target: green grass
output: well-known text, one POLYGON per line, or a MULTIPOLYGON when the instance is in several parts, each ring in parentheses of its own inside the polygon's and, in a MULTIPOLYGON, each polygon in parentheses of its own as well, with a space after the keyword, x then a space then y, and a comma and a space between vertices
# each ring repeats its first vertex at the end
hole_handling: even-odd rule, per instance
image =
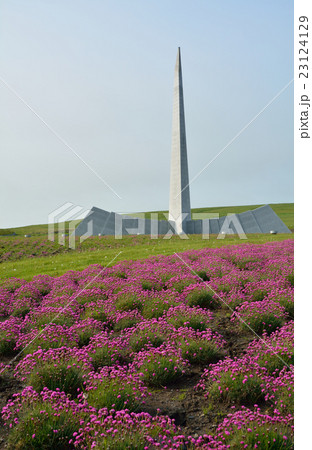
MULTIPOLYGON (((19 227, 18 227, 7 229, 0 229, 0 236, 2 235, 6 235, 8 231, 9 230, 10 234, 14 233, 18 236, 24 236, 25 234, 29 234, 32 236, 40 236, 44 235, 47 236, 48 232, 48 224, 39 224, 37 225, 30 225, 19 227)), ((69 233, 69 227, 70 221, 69 223, 68 221, 64 223, 65 227, 65 233, 69 233)), ((75 224, 76 226, 80 221, 81 220, 77 220, 72 222, 75 224)))
MULTIPOLYGON (((121 239, 116 239, 112 236, 92 237, 80 244, 76 250, 72 250, 65 246, 58 245, 47 240, 48 225, 36 225, 10 229, 18 235, 0 237, 0 258, 4 253, 13 252, 12 256, 0 263, 0 279, 14 277, 30 280, 34 276, 40 274, 48 274, 54 276, 59 276, 69 270, 82 270, 91 264, 99 264, 103 266, 115 264, 121 261, 143 259, 155 255, 168 255, 193 249, 221 247, 225 245, 250 243, 255 244, 292 239, 294 235, 286 234, 269 235, 261 234, 248 235, 246 240, 242 240, 236 235, 229 235, 222 239, 217 239, 217 235, 211 235, 209 239, 202 240, 201 235, 190 235, 188 239, 182 239, 178 236, 173 236, 169 239, 152 239, 148 236, 125 236, 121 239), (49 256, 41 256, 35 252, 41 242, 43 242, 49 256), (23 238, 24 234, 32 234, 31 238, 23 238), (18 260, 20 251, 22 251, 22 258, 18 260)), ((289 228, 293 229, 293 204, 270 205, 289 228)), ((208 213, 212 211, 222 214, 230 212, 239 212, 253 208, 253 206, 209 208, 194 209, 193 212, 208 213)))
POLYGON ((248 240, 241 240, 236 236, 228 236, 224 239, 217 240, 215 235, 208 240, 204 240, 198 235, 190 235, 188 240, 181 240, 178 236, 174 236, 169 240, 152 240, 145 236, 126 236, 116 244, 112 236, 106 236, 95 238, 99 240, 106 240, 107 245, 105 249, 99 250, 96 249, 79 253, 74 251, 37 258, 25 258, 20 260, 4 262, 0 264, 0 279, 12 277, 22 278, 29 281, 34 276, 40 274, 48 274, 54 276, 59 276, 70 270, 82 270, 91 264, 100 264, 103 266, 114 264, 126 260, 134 260, 147 258, 153 255, 168 255, 193 249, 207 248, 217 248, 225 245, 250 243, 255 244, 291 239, 292 235, 286 234, 268 235, 260 234, 248 235, 248 240), (134 239, 138 242, 136 246, 130 245, 134 239))

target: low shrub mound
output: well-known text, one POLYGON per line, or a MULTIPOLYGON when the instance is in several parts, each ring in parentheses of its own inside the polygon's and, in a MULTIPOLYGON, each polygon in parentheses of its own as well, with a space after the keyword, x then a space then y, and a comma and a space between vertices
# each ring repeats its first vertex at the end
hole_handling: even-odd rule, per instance
POLYGON ((4 322, 0 323, 0 356, 6 356, 4 357, 13 356, 17 351, 16 346, 20 331, 22 322, 19 318, 12 317, 4 322))
POLYGON ((92 355, 91 360, 92 365, 95 370, 96 370, 105 366, 109 366, 121 364, 125 363, 127 360, 126 356, 119 353, 116 349, 112 348, 104 347, 99 347, 98 346, 92 355))
POLYGON ((63 450, 74 449, 74 433, 77 433, 81 425, 91 412, 88 409, 69 400, 64 393, 56 392, 51 392, 46 389, 40 394, 36 393, 30 386, 15 396, 14 400, 9 403, 3 410, 2 414, 3 418, 10 428, 8 443, 8 449, 13 450, 23 450, 28 449, 41 450, 63 450))
POLYGON ((114 378, 103 381, 95 388, 87 391, 87 398, 88 404, 98 409, 105 408, 110 409, 114 409, 118 410, 127 409, 131 411, 137 411, 139 408, 139 403, 136 398, 132 387, 127 385, 123 385, 122 380, 118 378, 114 378))
POLYGON ((216 299, 214 293, 210 290, 208 286, 205 288, 200 288, 192 289, 186 296, 187 305, 191 307, 195 306, 199 306, 201 308, 215 309, 219 307, 220 305, 220 300, 216 299))
POLYGON ((193 276, 192 278, 188 277, 183 277, 179 276, 181 277, 176 277, 172 278, 167 282, 166 286, 171 289, 179 293, 183 292, 183 290, 187 287, 191 285, 196 284, 200 281, 197 276, 193 276))
POLYGON ((189 341, 183 341, 180 346, 182 358, 193 364, 208 365, 217 362, 223 355, 214 342, 203 340, 191 340, 189 341))
POLYGON ((138 352, 146 348, 153 347, 157 348, 161 346, 164 342, 165 341, 165 337, 160 334, 154 333, 151 331, 139 330, 138 332, 133 334, 130 338, 129 340, 129 344, 131 348, 134 352, 138 352))
POLYGON ((83 351, 79 353, 76 349, 59 348, 61 349, 44 351, 39 350, 32 354, 27 355, 16 367, 15 372, 15 376, 22 381, 26 381, 28 385, 32 386, 34 390, 40 393, 45 387, 52 391, 59 390, 75 398, 83 388, 84 381, 84 377, 92 367, 90 363, 86 361, 86 355, 83 351))
POLYGON ((165 416, 158 416, 154 417, 144 412, 139 413, 129 412, 128 410, 114 411, 107 411, 107 409, 101 409, 96 416, 95 414, 91 419, 87 427, 80 428, 79 432, 75 437, 74 443, 77 448, 94 448, 104 450, 112 449, 117 450, 135 449, 140 450, 148 449, 155 450, 159 448, 176 449, 182 449, 186 440, 183 436, 179 435, 179 430, 171 419, 165 416))
POLYGON ((137 314, 137 311, 129 311, 131 312, 126 312, 122 314, 120 314, 116 317, 116 321, 113 328, 116 331, 121 331, 129 328, 133 328, 136 325, 142 320, 142 316, 139 314, 137 314))
POLYGON ((264 402, 268 383, 268 378, 258 365, 256 361, 247 356, 243 356, 245 357, 232 359, 228 358, 213 365, 206 369, 199 384, 197 385, 197 389, 203 389, 205 392, 205 397, 215 404, 221 400, 229 404, 240 405, 252 405, 264 402))
POLYGON ((98 373, 94 372, 90 372, 87 380, 85 384, 86 386, 85 390, 81 397, 86 400, 89 405, 99 410, 103 408, 119 410, 127 409, 130 411, 137 411, 140 407, 142 401, 146 394, 146 390, 139 375, 134 373, 130 373, 126 368, 116 367, 103 367, 98 373))
POLYGON ((171 307, 177 304, 177 302, 172 299, 160 298, 153 298, 146 302, 143 307, 142 314, 145 319, 150 319, 157 318, 157 319, 164 315, 164 313, 168 311, 170 307, 171 307))
POLYGON ((209 275, 207 274, 206 270, 202 269, 198 270, 195 270, 196 275, 200 278, 201 278, 202 281, 209 281, 210 279, 209 275))
POLYGON ((133 293, 129 292, 131 293, 122 293, 118 298, 115 304, 117 310, 122 311, 130 311, 137 310, 141 311, 143 307, 142 301, 138 298, 137 294, 133 293))
POLYGON ((97 335, 93 336, 90 340, 89 346, 86 350, 89 356, 91 365, 96 371, 101 368, 105 366, 121 366, 127 364, 131 362, 130 354, 132 350, 129 348, 127 340, 121 336, 117 337, 113 337, 113 334, 108 332, 102 332, 97 335))
POLYGON ((152 291, 160 291, 163 289, 163 285, 160 281, 152 279, 146 279, 141 281, 141 285, 143 290, 152 291))
POLYGON ((17 342, 16 347, 18 351, 23 351, 24 354, 32 353, 40 349, 46 350, 51 349, 57 349, 65 346, 68 348, 72 348, 78 346, 78 339, 76 335, 67 327, 65 327, 52 323, 41 329, 35 328, 28 332, 20 334, 19 340, 17 342))
POLYGON ((78 342, 77 342, 79 349, 89 344, 91 338, 95 335, 99 334, 103 329, 103 322, 88 318, 90 319, 81 320, 81 321, 75 324, 70 328, 74 335, 76 335, 78 342))
POLYGON ((60 364, 45 363, 42 367, 37 367, 35 372, 30 375, 28 379, 29 385, 33 387, 37 392, 41 392, 45 387, 53 391, 57 389, 69 395, 73 398, 77 396, 82 389, 84 380, 81 368, 64 362, 60 364))
POLYGON ((166 386, 174 383, 177 379, 181 377, 184 371, 182 361, 172 355, 171 357, 157 352, 145 354, 143 356, 143 362, 139 364, 140 376, 141 374, 143 382, 150 386, 158 387, 162 386, 166 386))
POLYGON ((294 286, 294 273, 290 273, 292 274, 287 275, 286 278, 289 283, 293 288, 294 286))
POLYGON ((293 427, 289 422, 289 418, 284 418, 280 415, 272 416, 261 414, 260 409, 256 408, 254 412, 246 408, 242 408, 233 414, 228 418, 218 427, 217 434, 219 441, 215 440, 215 444, 221 444, 221 442, 229 448, 237 450, 243 449, 256 448, 270 450, 282 449, 293 450, 294 446, 293 431, 293 427))
POLYGON ((214 382, 209 389, 209 398, 217 402, 221 397, 224 401, 238 405, 252 405, 263 401, 265 396, 263 392, 263 381, 257 375, 251 374, 247 375, 234 373, 230 372, 226 372, 220 376, 219 382, 214 382))
POLYGON ((1 287, 10 292, 13 293, 23 285, 27 283, 26 281, 18 278, 13 277, 7 280, 1 280, 0 283, 1 287))
POLYGON ((170 324, 176 329, 182 327, 186 327, 191 328, 198 331, 203 331, 208 329, 211 323, 213 317, 213 313, 209 310, 198 307, 190 307, 186 305, 179 305, 169 309, 166 315, 166 321, 170 324))
POLYGON ((265 334, 263 335, 264 341, 256 340, 252 341, 247 348, 246 353, 251 356, 260 366, 266 369, 269 375, 278 377, 283 369, 286 370, 293 370, 294 358, 294 342, 293 338, 294 326, 294 322, 290 322, 269 336, 265 334))
POLYGON ((52 406, 42 403, 32 407, 25 409, 21 422, 13 428, 9 436, 8 447, 9 450, 43 449, 60 450, 74 449, 73 444, 68 444, 72 438, 74 433, 79 427, 79 421, 78 417, 68 417, 68 412, 62 409, 57 415, 52 406))
POLYGON ((270 334, 282 326, 285 322, 287 315, 284 308, 273 300, 267 299, 262 301, 252 302, 245 302, 239 306, 235 312, 233 313, 232 320, 240 318, 240 324, 242 328, 250 329, 259 335, 260 335, 264 332, 270 334))

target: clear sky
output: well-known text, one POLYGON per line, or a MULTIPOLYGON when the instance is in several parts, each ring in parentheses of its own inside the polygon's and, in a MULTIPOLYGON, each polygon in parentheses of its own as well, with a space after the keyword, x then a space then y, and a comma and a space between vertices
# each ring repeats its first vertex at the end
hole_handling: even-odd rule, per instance
MULTIPOLYGON (((110 0, 0 0, 0 77, 118 193, 119 198, 50 131, 29 108, 0 81, 0 143, 1 147, 0 190, 0 228, 47 222, 49 213, 68 201, 88 209, 94 206, 119 212, 158 210, 168 209, 173 85, 174 69, 177 47, 181 46, 187 139, 190 179, 194 177, 293 78, 293 3, 288 0, 224 0, 220 2, 213 0, 110 0)), ((292 83, 190 186, 192 207, 293 202, 293 87, 292 83)))

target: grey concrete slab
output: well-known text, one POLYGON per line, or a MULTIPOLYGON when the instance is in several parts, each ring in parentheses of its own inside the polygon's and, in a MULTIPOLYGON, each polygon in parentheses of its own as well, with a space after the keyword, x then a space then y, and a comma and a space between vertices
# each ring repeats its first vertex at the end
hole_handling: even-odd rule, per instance
POLYGON ((220 230, 220 222, 218 218, 212 218, 210 219, 206 219, 204 220, 209 220, 209 234, 219 234, 220 230))
POLYGON ((192 221, 194 224, 194 234, 202 234, 203 228, 203 224, 202 220, 192 220, 192 221))
POLYGON ((116 213, 112 212, 111 212, 107 220, 103 226, 101 234, 104 235, 115 235, 115 227, 116 213))
POLYGON ((167 221, 164 220, 160 221, 159 222, 159 229, 158 234, 161 235, 165 235, 170 231, 174 231, 174 227, 167 221))
POLYGON ((111 213, 107 211, 94 207, 93 207, 88 215, 82 221, 77 227, 75 231, 75 236, 81 236, 91 232, 91 235, 97 235, 101 233, 111 213))
POLYGON ((243 229, 245 233, 261 233, 261 230, 252 211, 248 211, 238 214, 239 219, 243 229))
POLYGON ((239 234, 243 233, 243 230, 237 214, 229 214, 229 215, 222 217, 219 219, 220 229, 220 233, 223 234, 239 234))
POLYGON ((270 231, 275 231, 278 233, 292 233, 289 229, 273 210, 269 205, 265 205, 254 210, 252 212, 260 228, 262 233, 270 233, 270 231))

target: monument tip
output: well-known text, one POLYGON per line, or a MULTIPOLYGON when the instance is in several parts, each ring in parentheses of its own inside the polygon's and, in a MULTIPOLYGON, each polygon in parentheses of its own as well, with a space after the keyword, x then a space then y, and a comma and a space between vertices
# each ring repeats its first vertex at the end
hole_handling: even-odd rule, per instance
POLYGON ((181 56, 180 47, 178 47, 176 62, 176 66, 180 66, 181 62, 181 56))

